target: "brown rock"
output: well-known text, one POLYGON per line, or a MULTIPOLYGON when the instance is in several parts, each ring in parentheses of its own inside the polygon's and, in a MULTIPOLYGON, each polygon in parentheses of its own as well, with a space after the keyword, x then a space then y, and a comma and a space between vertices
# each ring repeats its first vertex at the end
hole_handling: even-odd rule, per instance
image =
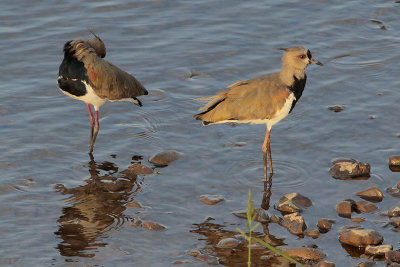
POLYGON ((358 192, 355 194, 363 199, 373 202, 380 202, 382 201, 384 196, 383 195, 382 191, 375 187, 371 188, 358 192))
POLYGON ((301 247, 297 247, 299 248, 281 248, 281 250, 291 257, 304 260, 307 260, 319 262, 320 261, 326 257, 326 254, 317 249, 313 248, 301 247))
POLYGON ((127 203, 126 206, 128 207, 137 208, 141 208, 141 205, 139 203, 135 202, 129 202, 131 203, 127 203))
POLYGON ((201 195, 199 200, 205 204, 210 205, 215 205, 223 201, 225 199, 222 196, 218 195, 201 195))
POLYGON ((183 157, 183 155, 182 153, 175 150, 168 150, 158 153, 150 158, 149 162, 157 166, 166 166, 170 164, 170 163, 179 159, 183 157))
POLYGON ((356 204, 357 210, 364 213, 371 213, 379 209, 373 204, 366 201, 360 200, 362 201, 357 201, 356 204))
POLYGON ((399 206, 395 206, 391 208, 390 208, 388 212, 388 215, 391 217, 399 217, 400 215, 400 208, 399 206))
POLYGON ((277 207, 278 210, 284 213, 302 212, 304 210, 312 205, 312 203, 310 199, 298 193, 290 193, 292 194, 287 194, 280 199, 278 204, 277 207))
POLYGON ((400 180, 397 184, 397 189, 400 189, 400 180))
POLYGON ((397 227, 400 227, 400 217, 392 217, 390 218, 390 222, 393 226, 397 227))
POLYGON ((365 221, 365 219, 363 218, 358 217, 354 218, 351 218, 351 221, 354 222, 361 223, 365 221))
POLYGON ((351 217, 351 213, 356 210, 356 202, 350 199, 346 199, 338 204, 336 208, 338 215, 345 218, 349 218, 351 217))
POLYGON ((306 230, 305 235, 312 237, 313 239, 317 239, 319 237, 320 233, 317 229, 311 229, 307 231, 306 230))
POLYGON ((388 245, 382 245, 374 246, 368 245, 365 249, 365 253, 371 255, 377 256, 381 256, 385 255, 385 253, 392 250, 393 249, 392 245, 386 244, 388 245))
MULTIPOLYGON (((254 214, 256 214, 255 221, 262 223, 266 223, 269 222, 269 217, 268 212, 263 209, 259 208, 255 208, 257 209, 254 209, 254 214)), ((238 211, 232 212, 232 214, 240 218, 247 219, 247 211, 245 210, 242 210, 238 211)))
POLYGON ((146 230, 153 231, 161 231, 166 229, 166 227, 158 223, 154 222, 143 222, 142 224, 142 228, 146 230))
POLYGON ((344 106, 340 105, 335 105, 337 106, 332 106, 328 107, 328 109, 333 111, 336 112, 340 112, 344 110, 344 106))
POLYGON ((394 172, 399 172, 400 170, 400 156, 391 156, 389 159, 389 169, 394 172))
POLYGON ((368 245, 378 245, 382 243, 383 241, 383 236, 378 232, 374 230, 368 229, 354 229, 352 230, 348 230, 342 231, 338 234, 340 234, 339 241, 346 244, 359 247, 365 247, 368 245))
POLYGON ((376 263, 372 261, 368 261, 366 262, 362 262, 358 264, 358 267, 372 267, 376 265, 376 263))
POLYGON ((143 165, 139 163, 134 163, 129 166, 129 170, 134 173, 143 175, 152 174, 154 173, 153 169, 145 165, 143 165))
POLYGON ((331 231, 332 225, 333 223, 337 223, 336 222, 335 220, 331 220, 323 218, 322 218, 320 219, 319 220, 317 226, 320 232, 323 233, 327 233, 330 229, 331 231))
POLYGON ((333 177, 337 179, 355 178, 362 177, 369 177, 370 175, 370 165, 367 163, 359 162, 353 159, 339 159, 332 162, 335 166, 331 167, 330 172, 333 177))
POLYGON ((240 245, 241 242, 238 239, 234 238, 224 238, 219 241, 216 246, 218 248, 234 248, 240 245))
POLYGON ((283 226, 288 229, 289 232, 296 235, 300 235, 304 233, 304 231, 307 227, 302 216, 298 213, 290 213, 292 214, 285 215, 283 218, 282 226, 283 226))
POLYGON ((277 215, 273 214, 275 215, 272 215, 270 218, 270 222, 272 223, 276 223, 280 224, 281 223, 283 219, 277 215))
POLYGON ((385 253, 385 257, 388 261, 393 262, 400 263, 400 252, 398 251, 389 251, 385 253))
POLYGON ((319 262, 316 266, 317 267, 335 267, 335 263, 330 261, 323 261, 319 262))

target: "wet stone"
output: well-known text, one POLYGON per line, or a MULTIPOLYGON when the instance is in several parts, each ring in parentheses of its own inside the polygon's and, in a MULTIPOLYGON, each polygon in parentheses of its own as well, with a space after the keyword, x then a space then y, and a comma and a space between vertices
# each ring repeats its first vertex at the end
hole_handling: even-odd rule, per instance
POLYGON ((137 208, 141 208, 141 205, 139 203, 135 202, 129 202, 131 203, 127 203, 126 206, 128 207, 137 208))
POLYGON ((361 223, 365 221, 365 219, 360 217, 355 217, 357 218, 351 218, 351 220, 352 222, 361 223))
POLYGON ((378 245, 382 243, 383 241, 383 236, 378 232, 374 230, 368 229, 355 229, 351 230, 345 230, 340 232, 339 235, 340 233, 339 242, 358 247, 365 247, 368 245, 378 245))
POLYGON ((351 217, 351 213, 356 210, 356 202, 350 199, 346 199, 338 204, 336 208, 338 215, 345 218, 349 218, 351 217))
POLYGON ((225 239, 221 239, 216 246, 218 248, 234 248, 240 245, 241 242, 238 239, 234 238, 223 238, 225 239))
POLYGON ((142 224, 142 228, 146 230, 153 231, 161 231, 166 229, 166 227, 158 223, 154 222, 143 222, 142 224))
POLYGON ((389 251, 385 253, 385 257, 388 261, 393 262, 400 263, 400 253, 399 251, 395 251, 391 250, 393 251, 389 251))
POLYGON ((395 206, 391 208, 390 208, 388 212, 388 216, 393 217, 399 217, 400 215, 400 208, 399 206, 395 206))
POLYGON ((337 221, 324 218, 320 218, 317 224, 319 231, 319 232, 324 233, 326 233, 331 230, 332 226, 332 224, 337 223, 335 222, 337 221))
POLYGON ((202 254, 202 253, 200 254, 195 258, 200 261, 205 262, 209 265, 219 265, 219 261, 217 257, 207 254, 202 254))
POLYGON ((391 156, 389 159, 389 169, 394 172, 400 172, 400 156, 391 156))
POLYGON ((301 212, 312 205, 312 203, 310 199, 298 193, 290 193, 292 194, 287 194, 280 199, 277 206, 277 209, 283 213, 288 213, 301 212))
POLYGON ((138 174, 145 175, 149 174, 153 174, 153 169, 145 165, 143 165, 139 163, 134 163, 130 165, 128 169, 132 172, 138 174))
POLYGON ((316 265, 314 266, 319 267, 335 267, 335 263, 330 261, 322 261, 320 262, 316 265))
POLYGON ((215 205, 223 201, 225 199, 222 196, 218 195, 201 195, 200 197, 200 201, 205 204, 210 205, 215 205))
POLYGON ((390 217, 390 222, 393 226, 398 227, 400 227, 400 217, 392 217, 391 219, 390 217))
POLYGON ((307 231, 306 230, 305 235, 306 235, 314 239, 317 239, 319 237, 320 233, 317 229, 311 229, 307 231))
POLYGON ((313 248, 301 247, 297 247, 299 248, 282 248, 281 250, 287 254, 291 257, 296 259, 307 260, 318 262, 325 258, 326 254, 317 249, 313 248))
POLYGON ((186 251, 187 254, 191 256, 197 257, 200 253, 200 251, 196 249, 192 249, 194 250, 190 250, 186 251))
POLYGON ((374 246, 368 245, 365 249, 365 253, 371 255, 377 256, 381 256, 385 255, 386 252, 393 250, 393 246, 388 244, 384 245, 382 245, 374 246))
POLYGON ((277 215, 272 215, 270 218, 270 222, 272 223, 276 223, 280 224, 281 223, 283 219, 277 215))
MULTIPOLYGON (((259 208, 255 208, 257 209, 254 209, 254 214, 256 214, 255 221, 262 223, 266 223, 269 222, 269 217, 268 212, 263 209, 259 208)), ((232 214, 240 218, 247 219, 247 211, 245 210, 240 210, 242 211, 238 211, 232 212, 232 214)))
POLYGON ((175 150, 168 150, 158 153, 150 158, 149 162, 157 166, 166 166, 175 161, 183 157, 183 153, 179 152, 175 150))
POLYGON ((376 263, 372 261, 368 261, 366 262, 362 262, 357 265, 359 267, 372 267, 376 265, 376 263))
POLYGON ((363 191, 357 192, 356 195, 365 200, 373 202, 380 202, 382 201, 384 196, 383 195, 382 191, 375 187, 371 188, 370 188, 363 191))
POLYGON ((390 187, 386 189, 386 192, 393 197, 395 197, 400 198, 400 189, 392 187, 390 187))
POLYGON ((355 178, 362 177, 369 177, 370 175, 370 165, 367 163, 359 162, 353 159, 339 159, 332 162, 335 166, 331 167, 330 172, 333 177, 337 179, 355 178))
POLYGON ((371 213, 377 211, 378 209, 375 205, 366 201, 357 201, 356 204, 357 210, 360 212, 367 213, 371 213))
POLYGON ((290 213, 292 214, 285 215, 283 218, 282 226, 288 229, 289 232, 295 235, 302 235, 307 227, 305 222, 302 216, 298 213, 290 213))

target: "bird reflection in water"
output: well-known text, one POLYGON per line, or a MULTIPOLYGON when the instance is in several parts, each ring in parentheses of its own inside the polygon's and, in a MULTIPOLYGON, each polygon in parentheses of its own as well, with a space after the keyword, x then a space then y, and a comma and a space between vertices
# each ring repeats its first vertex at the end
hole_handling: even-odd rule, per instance
MULTIPOLYGON (((199 234, 205 237, 198 240, 206 240, 204 247, 200 248, 193 254, 198 260, 205 261, 209 264, 221 264, 227 266, 247 266, 248 245, 247 241, 243 239, 240 245, 231 249, 217 247, 218 242, 225 238, 241 239, 239 232, 226 229, 226 225, 223 225, 215 223, 213 218, 207 218, 204 222, 197 224, 193 224, 194 228, 190 232, 199 234)), ((252 266, 280 266, 282 260, 269 250, 265 248, 261 245, 257 245, 252 251, 252 266)), ((284 240, 276 237, 269 232, 269 222, 263 222, 259 224, 263 229, 262 233, 259 226, 253 233, 253 237, 257 237, 261 239, 275 247, 285 245, 284 240)), ((270 174, 268 180, 264 182, 264 189, 261 204, 261 209, 267 211, 270 207, 270 201, 272 193, 272 174, 270 174)), ((238 227, 244 229, 240 225, 245 225, 245 219, 243 219, 238 227)))
POLYGON ((64 200, 69 204, 62 209, 63 214, 57 221, 59 229, 55 234, 59 236, 62 240, 57 248, 62 256, 92 257, 96 254, 90 252, 106 245, 103 240, 106 232, 121 225, 125 221, 131 219, 124 214, 127 203, 132 201, 135 195, 141 188, 141 182, 138 178, 138 175, 129 169, 122 171, 113 163, 108 161, 97 163, 90 154, 91 159, 88 164, 90 176, 86 181, 85 179, 86 184, 73 188, 67 188, 62 185, 58 185, 56 189, 64 195, 70 195, 64 200))

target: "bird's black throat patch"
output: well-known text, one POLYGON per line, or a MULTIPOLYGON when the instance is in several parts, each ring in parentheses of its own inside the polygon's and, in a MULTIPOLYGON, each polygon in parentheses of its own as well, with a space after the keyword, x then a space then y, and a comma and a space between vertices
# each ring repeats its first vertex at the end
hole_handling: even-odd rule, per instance
POLYGON ((300 79, 298 79, 295 75, 294 78, 294 83, 289 88, 290 91, 294 94, 295 100, 293 100, 291 108, 289 112, 290 114, 291 112, 302 95, 303 91, 305 87, 307 78, 306 74, 304 74, 304 78, 300 79))

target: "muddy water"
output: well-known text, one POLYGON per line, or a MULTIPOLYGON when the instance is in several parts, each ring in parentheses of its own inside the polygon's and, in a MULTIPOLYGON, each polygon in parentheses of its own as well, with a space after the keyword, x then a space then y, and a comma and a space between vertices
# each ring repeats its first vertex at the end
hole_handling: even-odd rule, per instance
MULTIPOLYGON (((5 1, 0 2, 0 115, 0 234, 0 265, 39 266, 53 265, 146 266, 165 266, 181 261, 193 266, 206 265, 185 253, 190 249, 206 249, 220 258, 220 264, 231 265, 248 260, 245 247, 232 257, 225 251, 213 249, 217 237, 236 234, 236 227, 244 228, 244 221, 235 217, 230 212, 246 207, 248 189, 252 190, 256 207, 261 205, 263 195, 261 146, 265 132, 264 126, 237 126, 222 125, 203 127, 191 117, 201 104, 193 99, 210 95, 234 82, 279 69, 281 52, 273 48, 306 45, 316 58, 325 63, 325 67, 309 66, 307 89, 291 115, 272 129, 272 147, 275 173, 273 182, 270 213, 277 214, 272 205, 285 193, 298 192, 311 198, 314 205, 303 214, 310 228, 322 217, 337 219, 336 229, 315 240, 309 238, 299 239, 277 225, 270 225, 268 230, 277 245, 303 246, 315 244, 338 266, 353 266, 362 260, 353 257, 337 242, 339 228, 350 223, 336 216, 335 207, 338 202, 368 187, 376 186, 383 190, 398 183, 399 175, 389 171, 387 164, 389 156, 400 153, 400 128, 398 104, 400 100, 399 51, 400 5, 394 1, 280 1, 276 3, 261 1, 88 1, 80 3, 41 1, 5 1), (129 103, 109 103, 102 107, 100 114, 101 129, 92 159, 87 155, 89 140, 89 119, 84 104, 63 95, 57 88, 56 81, 63 45, 67 40, 89 35, 88 29, 94 30, 106 42, 108 60, 138 77, 151 94, 141 98, 144 105, 141 109, 129 103), (331 160, 338 157, 351 157, 372 164, 372 176, 369 180, 339 181, 331 178, 328 171, 331 160), (132 162, 139 161, 149 166, 148 159, 155 153, 166 149, 175 149, 184 153, 186 157, 165 168, 156 168, 157 175, 127 175, 125 171, 132 162), (161 223, 168 228, 164 232, 152 232, 130 226, 133 218, 161 223), (201 194, 221 194, 226 200, 216 206, 206 206, 198 200, 201 194), (344 111, 336 113, 327 108, 336 105, 344 105, 344 111), (143 208, 126 207, 129 202, 139 202, 143 208)), ((367 214, 363 227, 376 229, 384 235, 385 242, 399 249, 398 234, 374 222, 382 220, 377 214, 367 214)), ((399 202, 386 194, 385 201, 377 204, 382 212, 399 202)))

